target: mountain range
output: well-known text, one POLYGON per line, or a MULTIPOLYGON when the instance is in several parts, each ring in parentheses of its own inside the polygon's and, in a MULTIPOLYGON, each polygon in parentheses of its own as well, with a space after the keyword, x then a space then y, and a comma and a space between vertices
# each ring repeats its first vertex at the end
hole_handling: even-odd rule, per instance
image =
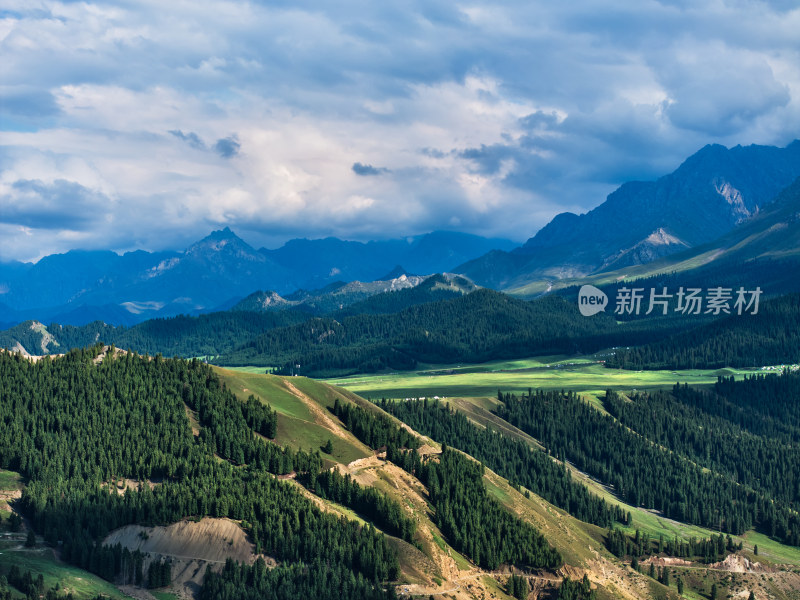
MULTIPOLYGON (((228 309, 258 289, 289 295, 288 302, 299 302, 301 297, 320 296, 353 281, 386 281, 409 275, 407 270, 425 275, 443 271, 496 247, 513 248, 508 240, 488 239, 463 233, 435 232, 411 238, 363 243, 329 238, 317 240, 296 239, 275 250, 253 248, 229 229, 214 232, 182 252, 131 252, 120 255, 110 251, 74 251, 45 257, 36 263, 0 263, 0 325, 10 326, 28 319, 78 325, 97 320, 115 324, 133 324, 151 318, 228 309)), ((387 286, 380 284, 371 287, 381 291, 387 286)))
POLYGON ((677 170, 654 181, 624 183, 599 206, 585 214, 561 213, 523 245, 511 251, 496 250, 453 269, 481 285, 498 289, 515 289, 535 281, 553 282, 642 264, 713 241, 754 217, 800 175, 800 141, 796 140, 784 148, 753 145, 728 149, 719 145, 708 145, 687 159, 677 170))
POLYGON ((414 286, 430 273, 458 273, 480 286, 531 296, 589 279, 599 281, 651 274, 660 269, 685 270, 733 255, 740 265, 757 256, 775 258, 791 256, 800 245, 794 233, 794 213, 774 212, 781 203, 773 200, 800 175, 800 140, 783 147, 707 145, 669 174, 654 181, 625 183, 587 214, 561 213, 520 247, 510 241, 454 232, 435 232, 415 237, 363 243, 332 238, 291 240, 278 249, 253 248, 229 229, 218 230, 183 251, 117 253, 79 250, 45 257, 36 263, 0 263, 0 328, 7 328, 25 320, 80 325, 99 320, 112 324, 131 325, 152 318, 231 309, 247 297, 243 310, 298 308, 314 314, 333 312, 379 292, 414 286), (760 227, 759 243, 741 242, 753 233, 760 227))
POLYGON ((759 287, 767 295, 778 295, 800 292, 800 279, 796 276, 800 268, 800 177, 755 215, 714 240, 664 257, 645 264, 627 266, 582 277, 553 280, 536 280, 511 291, 515 296, 536 297, 548 291, 568 296, 577 293, 578 285, 591 284, 599 287, 610 294, 615 294, 617 289, 638 280, 640 286, 649 282, 655 287, 665 286, 676 289, 681 286, 703 288, 717 286, 752 289, 759 287))

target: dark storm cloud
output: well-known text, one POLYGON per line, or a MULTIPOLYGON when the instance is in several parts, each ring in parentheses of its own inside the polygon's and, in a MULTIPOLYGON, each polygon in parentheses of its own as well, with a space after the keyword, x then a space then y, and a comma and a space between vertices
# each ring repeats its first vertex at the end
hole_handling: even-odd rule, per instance
POLYGON ((241 146, 236 136, 229 136, 229 137, 218 139, 213 149, 223 158, 232 158, 238 154, 241 146))
POLYGON ((389 172, 389 169, 381 167, 375 167, 371 165, 367 164, 363 164, 359 162, 355 162, 351 168, 353 172, 360 176, 374 176, 389 172))
POLYGON ((51 183, 45 183, 39 180, 18 180, 11 185, 9 193, 0 196, 0 203, 3 207, 0 217, 0 223, 47 230, 64 229, 82 231, 92 228, 110 209, 111 200, 103 194, 89 189, 77 183, 63 180, 56 180, 51 183))

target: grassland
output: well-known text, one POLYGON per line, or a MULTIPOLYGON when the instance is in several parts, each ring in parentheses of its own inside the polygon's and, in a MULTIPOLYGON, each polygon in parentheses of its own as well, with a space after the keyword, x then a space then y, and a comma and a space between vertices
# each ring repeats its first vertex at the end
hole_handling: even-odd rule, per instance
POLYGON ((0 564, 5 570, 16 564, 22 571, 30 570, 34 578, 42 574, 46 587, 50 588, 58 585, 62 592, 71 592, 76 599, 89 599, 101 594, 114 599, 129 598, 111 584, 88 572, 57 561, 51 549, 37 548, 32 549, 23 547, 24 533, 16 535, 4 535, 0 544, 0 564))
POLYGON ((318 450, 330 439, 333 445, 333 452, 330 456, 333 461, 345 464, 370 455, 371 451, 354 437, 340 428, 332 427, 330 421, 325 418, 333 415, 327 409, 333 406, 336 396, 344 398, 349 394, 343 390, 338 391, 321 383, 301 377, 282 377, 264 374, 263 368, 259 372, 237 369, 214 368, 231 391, 244 401, 252 394, 268 404, 278 412, 278 425, 275 443, 296 449, 318 450))
POLYGON ((364 397, 397 399, 417 397, 494 397, 499 389, 505 392, 521 392, 531 388, 572 390, 592 395, 603 394, 607 388, 625 392, 636 389, 653 389, 670 387, 678 381, 696 385, 706 385, 714 383, 719 375, 741 375, 755 371, 751 369, 632 371, 605 368, 603 361, 605 352, 585 357, 548 356, 509 361, 497 361, 476 365, 429 365, 414 371, 371 375, 363 375, 326 380, 327 383, 343 387, 364 397))
POLYGON ((148 592, 158 600, 179 600, 179 596, 173 593, 154 590, 151 590, 148 592))

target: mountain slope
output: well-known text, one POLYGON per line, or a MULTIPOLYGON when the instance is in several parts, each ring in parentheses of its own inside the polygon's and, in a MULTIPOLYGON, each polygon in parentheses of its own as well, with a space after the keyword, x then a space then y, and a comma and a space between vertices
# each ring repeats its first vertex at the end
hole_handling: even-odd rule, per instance
POLYGON ((310 319, 300 324, 272 329, 215 358, 216 364, 238 366, 253 365, 279 367, 282 373, 289 374, 298 372, 317 376, 396 369, 413 369, 417 362, 430 363, 480 362, 502 358, 514 358, 543 354, 569 354, 594 351, 619 344, 629 345, 649 341, 655 337, 687 327, 686 319, 658 318, 618 325, 612 315, 597 315, 590 319, 580 316, 576 305, 562 298, 550 296, 531 302, 522 301, 492 290, 481 289, 450 299, 418 304, 390 314, 335 315, 310 319))
POLYGON ((295 309, 318 315, 333 313, 337 316, 352 315, 363 313, 393 313, 413 305, 451 298, 473 291, 478 287, 464 277, 450 274, 439 274, 427 276, 407 275, 403 273, 396 277, 369 282, 353 281, 348 283, 337 282, 319 290, 309 291, 299 290, 285 297, 271 291, 254 293, 237 303, 231 310, 257 312, 278 310, 295 309))
POLYGON ((649 278, 659 285, 677 285, 701 287, 714 286, 744 286, 751 290, 757 286, 770 295, 800 292, 800 280, 796 275, 800 262, 800 177, 777 195, 776 199, 756 215, 715 240, 646 264, 629 266, 582 277, 557 281, 540 279, 508 291, 515 295, 530 296, 552 291, 563 293, 577 292, 577 286, 587 283, 602 287, 608 291, 621 285, 630 285, 631 281, 649 278))
POLYGON ((484 238, 464 233, 436 231, 431 233, 408 238, 362 243, 329 238, 317 240, 296 239, 275 250, 260 250, 264 254, 296 274, 291 280, 294 289, 301 288, 311 289, 321 287, 335 280, 352 281, 371 281, 385 278, 386 274, 400 266, 411 273, 424 274, 450 271, 457 265, 495 249, 509 250, 514 246, 509 240, 484 238))
POLYGON ((561 213, 521 247, 509 252, 494 252, 460 266, 455 270, 470 277, 479 284, 502 289, 518 287, 537 279, 553 280, 585 276, 606 269, 645 263, 682 250, 709 242, 758 214, 785 187, 800 175, 800 141, 796 141, 784 148, 757 146, 727 148, 717 145, 707 146, 686 160, 676 171, 655 181, 626 183, 609 195, 606 201, 586 214, 561 213))

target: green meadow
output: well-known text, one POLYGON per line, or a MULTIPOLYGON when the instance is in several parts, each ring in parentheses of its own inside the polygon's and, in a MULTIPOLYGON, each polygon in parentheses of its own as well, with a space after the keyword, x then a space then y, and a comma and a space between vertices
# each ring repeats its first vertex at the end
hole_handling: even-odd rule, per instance
POLYGON ((720 375, 742 375, 755 371, 751 369, 632 371, 604 368, 602 354, 584 357, 548 356, 509 361, 495 361, 478 365, 429 365, 413 371, 356 376, 326 380, 327 383, 343 387, 357 394, 374 399, 384 397, 394 399, 417 397, 495 397, 499 389, 505 392, 522 392, 531 388, 572 390, 596 396, 610 389, 621 391, 670 387, 677 382, 699 385, 713 384, 720 375))
POLYGON ((42 574, 46 588, 58 586, 62 593, 66 592, 71 593, 77 599, 90 599, 102 594, 109 598, 115 599, 130 598, 110 583, 88 572, 57 561, 50 549, 33 549, 21 548, 21 542, 0 542, 0 564, 7 569, 16 564, 23 571, 30 570, 34 578, 42 574))
POLYGON ((265 374, 264 370, 214 368, 231 391, 244 401, 251 395, 258 397, 278 412, 278 426, 275 442, 283 446, 288 446, 294 449, 317 450, 324 446, 329 439, 333 442, 333 453, 328 457, 334 461, 346 464, 369 455, 369 450, 353 438, 345 439, 338 437, 325 427, 318 414, 314 414, 307 404, 290 391, 289 385, 318 405, 324 414, 328 414, 327 409, 333 406, 337 394, 347 394, 303 377, 282 377, 265 374))

